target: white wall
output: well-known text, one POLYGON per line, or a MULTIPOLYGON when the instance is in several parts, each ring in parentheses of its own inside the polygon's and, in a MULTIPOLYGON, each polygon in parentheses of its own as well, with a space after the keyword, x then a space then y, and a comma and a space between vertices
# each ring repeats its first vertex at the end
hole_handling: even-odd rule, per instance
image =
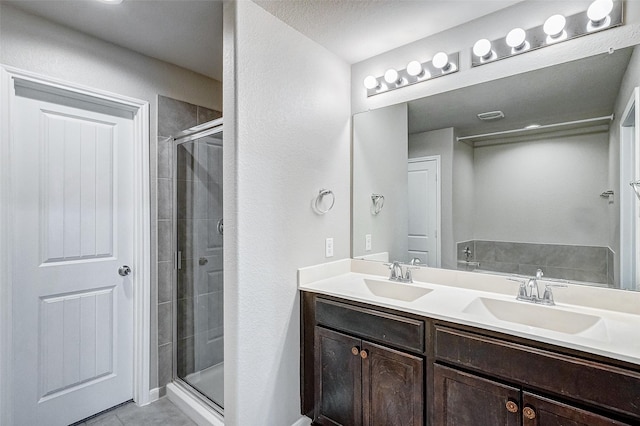
POLYGON ((523 142, 475 147, 475 239, 484 240, 549 243, 595 246, 607 246, 609 238, 608 229, 608 201, 598 195, 608 189, 608 132, 551 138, 523 142))
POLYGON ((300 418, 299 321, 300 308, 297 287, 297 268, 304 266, 350 257, 350 134, 349 65, 251 2, 227 2, 225 9, 224 115, 226 120, 224 161, 225 275, 225 425, 290 425, 300 418), (322 216, 315 214, 310 205, 321 187, 331 189, 336 197, 334 209, 322 216), (334 237, 335 255, 331 260, 324 257, 325 237, 334 237))
POLYGON ((388 251, 390 260, 399 260, 407 262, 408 238, 400 237, 408 235, 407 197, 408 161, 408 113, 407 104, 398 105, 358 114, 353 117, 353 189, 352 221, 353 231, 353 256, 358 257, 388 251), (384 205, 378 216, 371 213, 372 202, 371 196, 374 192, 385 197, 384 205), (372 234, 372 250, 365 251, 365 234, 372 234))
POLYGON ((352 113, 383 107, 516 74, 605 52, 610 48, 618 49, 640 43, 640 1, 633 0, 624 2, 624 13, 625 25, 533 51, 480 67, 471 68, 471 50, 474 43, 481 38, 495 39, 503 37, 514 27, 531 28, 543 24, 548 17, 557 13, 571 14, 587 9, 592 0, 558 0, 554 1, 525 1, 473 21, 382 54, 356 64, 352 65, 352 113), (369 73, 379 77, 390 67, 404 69, 410 60, 428 61, 439 49, 449 53, 460 52, 460 71, 447 76, 367 98, 363 80, 369 73))
POLYGON ((156 228, 156 171, 157 95, 160 94, 217 110, 222 108, 222 86, 220 82, 177 66, 154 59, 97 39, 18 10, 4 3, 0 3, 0 63, 67 81, 148 101, 150 105, 150 144, 152 235, 152 294, 151 369, 150 384, 153 389, 157 382, 157 339, 155 310, 157 306, 156 279, 157 255, 154 249, 157 245, 156 228))

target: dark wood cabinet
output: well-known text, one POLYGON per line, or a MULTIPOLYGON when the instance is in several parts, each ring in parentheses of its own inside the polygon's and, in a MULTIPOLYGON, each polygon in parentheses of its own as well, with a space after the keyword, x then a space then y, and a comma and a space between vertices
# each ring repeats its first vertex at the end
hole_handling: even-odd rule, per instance
POLYGON ((520 426, 520 389, 493 381, 440 365, 434 365, 434 424, 440 426, 476 426, 480 425, 505 426, 520 426))
POLYGON ((640 425, 640 367, 626 362, 506 334, 429 318, 329 296, 303 292, 302 302, 301 361, 301 412, 314 419, 314 424, 324 425, 481 426, 571 426, 640 425))
POLYGON ((319 425, 370 426, 378 425, 395 426, 420 426, 424 424, 423 413, 424 394, 423 389, 423 358, 405 353, 322 327, 315 327, 315 358, 317 362, 315 372, 315 384, 316 406, 314 415, 315 423, 319 425))

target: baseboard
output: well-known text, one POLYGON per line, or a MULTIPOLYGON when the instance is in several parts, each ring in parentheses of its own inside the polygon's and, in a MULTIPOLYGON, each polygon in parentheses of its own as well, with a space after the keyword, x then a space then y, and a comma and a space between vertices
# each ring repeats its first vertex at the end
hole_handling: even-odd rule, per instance
POLYGON ((169 400, 173 403, 199 426, 224 426, 224 418, 218 413, 214 411, 209 407, 205 405, 178 386, 173 383, 166 384, 166 393, 169 400))
POLYGON ((311 425, 311 419, 305 416, 302 416, 302 417, 292 424, 291 426, 307 426, 311 425))
POLYGON ((151 389, 149 393, 149 403, 151 403, 158 400, 160 397, 160 392, 161 388, 153 388, 155 389, 151 389))

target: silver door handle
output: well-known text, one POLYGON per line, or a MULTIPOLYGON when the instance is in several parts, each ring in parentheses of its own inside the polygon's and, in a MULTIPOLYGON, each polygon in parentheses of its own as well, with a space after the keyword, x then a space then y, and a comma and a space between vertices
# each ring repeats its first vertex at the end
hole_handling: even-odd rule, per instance
POLYGON ((126 265, 122 265, 118 270, 119 275, 124 277, 130 275, 132 271, 130 267, 126 265))

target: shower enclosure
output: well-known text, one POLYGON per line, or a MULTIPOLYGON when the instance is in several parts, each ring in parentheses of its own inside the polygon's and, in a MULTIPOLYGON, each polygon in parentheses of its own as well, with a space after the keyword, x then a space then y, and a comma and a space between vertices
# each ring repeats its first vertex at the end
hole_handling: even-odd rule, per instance
POLYGON ((219 411, 223 409, 223 262, 222 179, 222 118, 193 128, 175 138, 174 177, 176 220, 175 230, 177 254, 175 335, 174 381, 219 411))

